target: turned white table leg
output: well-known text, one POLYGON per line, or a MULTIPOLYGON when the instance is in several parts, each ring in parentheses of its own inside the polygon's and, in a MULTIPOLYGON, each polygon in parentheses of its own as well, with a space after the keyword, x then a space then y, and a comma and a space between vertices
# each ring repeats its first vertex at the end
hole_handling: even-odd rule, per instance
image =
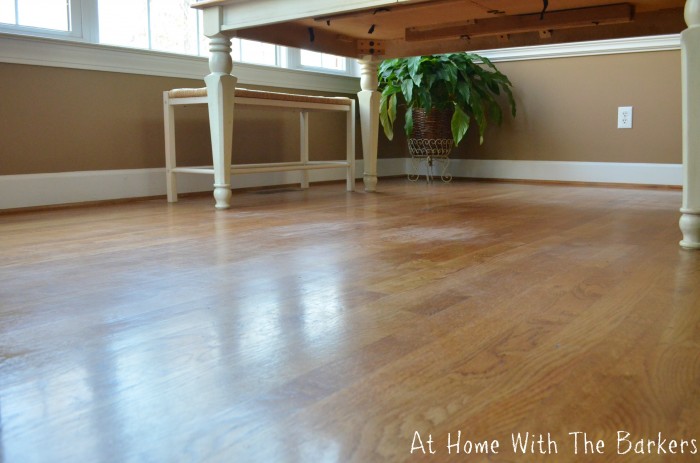
POLYGON ((372 57, 368 57, 359 61, 361 68, 361 90, 358 94, 362 141, 363 145, 364 177, 365 191, 372 192, 376 190, 377 180, 377 159, 379 128, 379 116, 380 94, 377 90, 378 86, 378 80, 377 76, 378 62, 376 58, 372 57))
POLYGON ((683 130, 683 202, 681 210, 682 215, 679 224, 684 237, 680 243, 683 248, 692 249, 700 249, 700 0, 687 0, 685 7, 685 18, 688 28, 681 35, 683 130))
POLYGON ((231 176, 232 134, 234 110, 234 96, 237 79, 232 74, 231 41, 228 37, 221 35, 210 36, 210 52, 209 65, 211 73, 205 77, 208 99, 208 104, 212 149, 212 156, 214 172, 214 196, 217 209, 225 209, 230 207, 231 191, 231 176))

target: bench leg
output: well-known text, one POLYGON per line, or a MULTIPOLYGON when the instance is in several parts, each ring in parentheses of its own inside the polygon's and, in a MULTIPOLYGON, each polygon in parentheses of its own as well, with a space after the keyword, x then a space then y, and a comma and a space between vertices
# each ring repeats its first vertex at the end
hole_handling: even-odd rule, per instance
MULTIPOLYGON (((308 111, 300 111, 300 161, 305 165, 307 165, 309 161, 309 115, 308 111)), ((302 170, 300 174, 301 178, 301 188, 305 189, 309 187, 309 174, 307 170, 302 170)))
POLYGON ((176 174, 172 171, 176 166, 175 122, 174 107, 169 102, 168 91, 163 93, 164 115, 165 152, 166 182, 167 202, 177 202, 178 198, 177 193, 176 174))
POLYGON ((355 191, 355 120, 356 116, 355 111, 355 103, 353 102, 346 116, 346 159, 348 163, 346 178, 346 187, 347 191, 355 191))

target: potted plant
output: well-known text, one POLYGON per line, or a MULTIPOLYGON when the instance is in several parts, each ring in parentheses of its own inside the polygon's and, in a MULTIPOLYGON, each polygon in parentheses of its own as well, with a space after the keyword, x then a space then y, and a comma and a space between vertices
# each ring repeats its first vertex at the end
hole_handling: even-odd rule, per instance
POLYGON ((500 125, 503 118, 500 95, 505 93, 512 116, 516 115, 516 106, 511 90, 512 84, 488 58, 472 53, 445 54, 385 60, 380 64, 378 72, 379 88, 381 92, 380 109, 380 121, 387 137, 393 139, 393 126, 396 119, 398 105, 405 105, 405 132, 409 137, 420 138, 450 138, 457 146, 468 130, 473 119, 477 123, 481 144, 489 119, 500 125))

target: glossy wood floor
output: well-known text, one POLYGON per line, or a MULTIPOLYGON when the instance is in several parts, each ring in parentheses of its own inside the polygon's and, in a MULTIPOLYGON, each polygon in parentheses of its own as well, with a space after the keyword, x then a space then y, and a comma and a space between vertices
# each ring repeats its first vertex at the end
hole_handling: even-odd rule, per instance
POLYGON ((465 182, 445 186, 384 179, 377 194, 346 193, 342 184, 314 186, 309 190, 234 193, 232 210, 214 211, 211 197, 186 198, 171 206, 162 199, 116 205, 0 215, 0 461, 7 463, 54 462, 435 462, 458 461, 527 462, 700 462, 700 252, 683 251, 678 247, 680 191, 465 182), (512 442, 529 434, 526 450, 512 442))

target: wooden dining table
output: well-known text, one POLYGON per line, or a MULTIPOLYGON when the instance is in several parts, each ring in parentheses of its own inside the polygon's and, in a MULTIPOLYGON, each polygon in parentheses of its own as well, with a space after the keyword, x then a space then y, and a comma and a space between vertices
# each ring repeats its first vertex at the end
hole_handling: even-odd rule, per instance
POLYGON ((232 104, 236 79, 231 56, 231 38, 236 37, 333 54, 358 59, 361 70, 360 89, 358 96, 363 151, 365 191, 372 192, 377 188, 377 158, 380 94, 378 90, 377 68, 380 62, 386 58, 453 52, 680 33, 682 54, 684 191, 680 223, 684 248, 700 248, 700 0, 563 0, 201 0, 191 5, 203 12, 203 32, 210 40, 210 74, 205 77, 207 87, 213 161, 215 173, 214 194, 217 209, 230 208, 232 131, 234 108, 232 104))

